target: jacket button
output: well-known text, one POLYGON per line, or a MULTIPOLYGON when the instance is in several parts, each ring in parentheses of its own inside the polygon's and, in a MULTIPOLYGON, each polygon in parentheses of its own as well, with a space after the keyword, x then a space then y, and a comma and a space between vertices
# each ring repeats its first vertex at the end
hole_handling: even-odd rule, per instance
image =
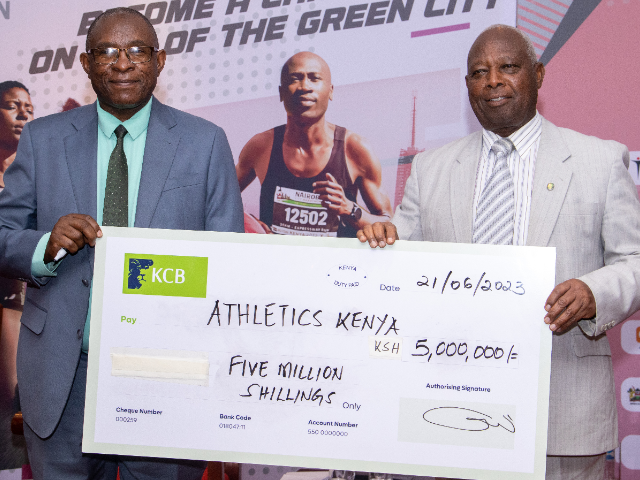
POLYGON ((80 329, 77 330, 77 335, 78 339, 82 339, 83 335, 83 331, 80 329))
POLYGON ((82 279, 82 282, 85 287, 89 287, 90 285, 90 281, 87 279, 82 279))

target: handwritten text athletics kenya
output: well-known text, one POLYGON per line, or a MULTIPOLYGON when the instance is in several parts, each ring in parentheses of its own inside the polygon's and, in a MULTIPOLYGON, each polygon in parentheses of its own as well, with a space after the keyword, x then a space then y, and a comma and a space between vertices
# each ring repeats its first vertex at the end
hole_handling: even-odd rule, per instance
MULTIPOLYGON (((312 313, 310 309, 297 309, 288 305, 278 305, 274 303, 270 303, 263 306, 246 304, 222 303, 217 299, 214 308, 206 325, 211 325, 213 321, 219 326, 236 326, 250 325, 270 327, 286 327, 290 326, 313 327, 323 327, 322 316, 323 311, 319 309, 312 313)), ((380 316, 373 314, 363 316, 363 311, 346 313, 338 312, 337 322, 334 328, 339 329, 343 328, 347 331, 358 330, 377 335, 399 334, 398 320, 387 314, 380 316)))

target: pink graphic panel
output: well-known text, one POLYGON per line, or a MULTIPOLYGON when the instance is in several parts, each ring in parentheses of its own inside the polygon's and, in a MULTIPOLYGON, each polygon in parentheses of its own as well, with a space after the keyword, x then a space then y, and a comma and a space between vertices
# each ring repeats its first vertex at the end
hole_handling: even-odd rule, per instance
POLYGON ((640 43, 638 39, 638 20, 640 16, 640 1, 604 0, 599 5, 547 65, 547 75, 540 93, 539 109, 546 118, 560 126, 571 128, 583 133, 622 142, 632 150, 640 150, 640 117, 637 112, 640 108, 640 89, 637 82, 640 77, 640 43))

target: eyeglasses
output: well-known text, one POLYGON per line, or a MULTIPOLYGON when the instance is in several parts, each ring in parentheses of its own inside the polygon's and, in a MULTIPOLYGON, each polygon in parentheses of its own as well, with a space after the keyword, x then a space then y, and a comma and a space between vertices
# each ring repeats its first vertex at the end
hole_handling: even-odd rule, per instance
POLYGON ((146 63, 151 60, 153 52, 159 52, 158 48, 146 46, 133 46, 126 48, 119 48, 111 47, 90 49, 86 52, 92 54, 92 55, 96 64, 104 65, 108 65, 116 63, 120 55, 120 51, 124 51, 129 61, 135 64, 142 63, 146 63))

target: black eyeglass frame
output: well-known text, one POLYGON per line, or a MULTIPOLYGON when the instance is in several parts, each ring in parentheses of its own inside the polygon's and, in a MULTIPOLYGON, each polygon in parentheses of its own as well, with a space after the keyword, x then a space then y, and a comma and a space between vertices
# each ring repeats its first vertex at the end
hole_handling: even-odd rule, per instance
POLYGON ((153 53, 161 51, 158 48, 149 46, 132 46, 124 48, 112 47, 96 48, 88 49, 86 53, 91 55, 94 61, 98 65, 111 65, 117 62, 120 57, 120 51, 125 51, 126 58, 133 64, 138 64, 147 63, 151 61, 153 57, 153 53), (147 48, 151 49, 151 54, 149 60, 143 61, 132 61, 129 55, 129 50, 132 48, 147 48), (108 49, 117 50, 117 54, 112 62, 106 63, 97 63, 94 52, 98 50, 106 50, 108 49))

